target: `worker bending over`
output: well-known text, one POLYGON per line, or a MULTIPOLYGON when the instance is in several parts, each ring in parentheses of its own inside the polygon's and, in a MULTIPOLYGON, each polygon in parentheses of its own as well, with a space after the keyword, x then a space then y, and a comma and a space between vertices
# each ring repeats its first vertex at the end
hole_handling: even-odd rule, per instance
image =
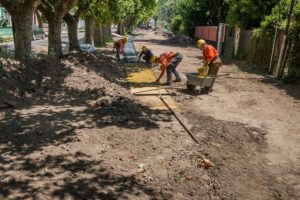
POLYGON ((209 67, 208 75, 211 76, 217 76, 219 68, 222 66, 222 62, 220 58, 219 57, 218 51, 211 45, 206 44, 205 40, 201 39, 199 41, 198 39, 197 45, 202 51, 204 61, 203 66, 204 67, 209 67))
POLYGON ((181 82, 181 78, 179 74, 176 69, 179 64, 182 60, 183 58, 181 54, 180 53, 172 52, 162 53, 159 57, 153 55, 151 59, 151 62, 158 64, 161 64, 161 73, 159 77, 156 81, 158 83, 165 73, 167 70, 167 85, 171 85, 172 81, 172 73, 176 76, 175 82, 181 82))
POLYGON ((128 38, 126 37, 123 38, 116 41, 115 42, 113 46, 116 50, 116 57, 118 60, 119 62, 120 60, 120 50, 121 52, 124 56, 125 46, 128 41, 128 38))
POLYGON ((141 59, 141 58, 147 62, 148 63, 152 62, 151 61, 151 57, 152 59, 153 54, 151 50, 145 46, 143 46, 142 49, 142 51, 139 56, 139 60, 138 61, 142 60, 141 59))

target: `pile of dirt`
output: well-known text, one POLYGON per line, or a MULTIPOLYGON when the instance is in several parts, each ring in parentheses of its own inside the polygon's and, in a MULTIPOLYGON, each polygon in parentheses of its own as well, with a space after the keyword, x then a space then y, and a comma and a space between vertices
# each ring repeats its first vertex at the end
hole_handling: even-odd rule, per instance
POLYGON ((98 125, 117 124, 121 123, 130 126, 134 126, 138 123, 143 122, 144 115, 141 111, 142 107, 127 90, 126 82, 119 83, 119 80, 125 77, 123 66, 116 62, 108 52, 102 51, 94 54, 78 53, 67 54, 62 60, 45 59, 23 63, 13 60, 0 60, 2 67, 0 72, 1 82, 0 96, 2 108, 17 107, 24 103, 30 104, 34 101, 47 102, 50 98, 56 103, 74 102, 88 105, 90 112, 94 114, 98 125))
POLYGON ((38 86, 38 82, 40 74, 40 70, 37 68, 46 64, 41 61, 30 61, 21 63, 18 61, 12 59, 8 59, 0 58, 0 86, 1 84, 0 91, 0 108, 12 108, 18 106, 19 104, 23 104, 27 102, 33 93, 37 90, 38 86))
POLYGON ((173 37, 163 41, 162 43, 161 41, 161 44, 168 45, 176 45, 185 46, 189 46, 193 44, 193 39, 190 38, 190 37, 183 35, 179 35, 174 37, 173 37))
POLYGON ((20 68, 21 68, 20 64, 16 62, 12 63, 13 61, 0 58, 0 87, 0 107, 2 108, 6 107, 10 107, 13 105, 10 105, 14 98, 15 98, 19 95, 16 86, 21 73, 20 68), (13 77, 12 74, 16 74, 13 77))
POLYGON ((126 84, 119 83, 118 80, 124 78, 125 74, 123 68, 119 63, 113 62, 113 59, 108 55, 103 54, 104 53, 90 54, 85 54, 73 55, 68 57, 68 62, 77 63, 75 68, 72 68, 73 74, 65 79, 65 84, 74 89, 81 91, 89 91, 91 97, 89 103, 93 111, 96 115, 98 125, 119 124, 130 127, 134 127, 144 122, 144 114, 141 110, 147 109, 134 99, 134 96, 128 92, 126 84))
MULTIPOLYGON (((0 80, 1 88, 0 92, 2 101, 7 99, 24 100, 31 96, 26 93, 35 93, 40 89, 44 90, 57 89, 60 85, 64 86, 66 84, 64 78, 70 78, 74 77, 72 72, 82 71, 84 70, 86 74, 81 74, 79 79, 77 81, 89 82, 91 80, 89 76, 99 77, 103 78, 100 83, 106 80, 106 84, 104 84, 105 88, 109 82, 117 83, 120 78, 125 76, 124 75, 123 69, 119 67, 117 63, 112 60, 111 57, 99 53, 93 54, 77 53, 79 54, 70 54, 61 60, 59 61, 51 59, 46 59, 30 61, 21 63, 18 61, 11 59, 0 59, 0 80)), ((94 85, 89 85, 90 87, 81 88, 84 90, 87 89, 93 89, 97 84, 99 86, 97 81, 91 81, 94 85)), ((78 86, 85 83, 78 82, 78 86)), ((113 88, 107 87, 108 90, 117 88, 113 88)))

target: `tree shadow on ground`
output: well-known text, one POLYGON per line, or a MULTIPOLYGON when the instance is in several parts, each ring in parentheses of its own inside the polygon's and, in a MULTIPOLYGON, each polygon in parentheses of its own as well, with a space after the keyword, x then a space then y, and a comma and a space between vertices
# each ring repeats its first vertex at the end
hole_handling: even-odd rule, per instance
POLYGON ((291 84, 285 83, 281 80, 277 79, 269 74, 268 73, 268 69, 264 68, 254 67, 256 66, 250 66, 244 61, 239 61, 227 58, 222 58, 223 64, 226 65, 235 65, 240 71, 249 73, 250 74, 254 74, 260 76, 258 77, 252 77, 238 78, 228 77, 226 78, 239 79, 256 80, 263 83, 267 85, 273 86, 283 91, 288 95, 298 100, 300 100, 300 85, 298 84, 291 84))
POLYGON ((111 174, 111 170, 107 169, 101 170, 101 163, 76 154, 64 155, 39 156, 34 159, 34 155, 41 153, 48 147, 60 146, 80 141, 77 130, 86 129, 96 129, 108 127, 117 127, 129 130, 140 129, 139 134, 146 134, 143 130, 155 130, 160 128, 160 122, 167 122, 172 121, 172 115, 169 111, 154 110, 139 103, 130 96, 124 86, 120 86, 114 83, 121 75, 122 68, 118 68, 118 63, 113 67, 117 67, 110 71, 107 64, 111 59, 99 57, 103 60, 93 64, 83 57, 78 56, 75 58, 71 58, 60 61, 45 60, 22 64, 18 66, 18 70, 6 71, 4 76, 16 81, 11 90, 15 92, 14 99, 20 98, 27 103, 18 106, 14 109, 2 109, 0 115, 0 198, 9 199, 7 198, 20 199, 29 198, 44 199, 48 197, 52 199, 65 199, 70 197, 74 199, 130 199, 130 195, 139 196, 139 194, 149 195, 152 199, 156 199, 156 193, 141 183, 132 175, 127 176, 111 174), (91 79, 99 77, 95 82, 89 82, 90 77, 85 78, 80 72, 76 72, 77 68, 84 69, 83 73, 93 72, 91 79), (104 86, 98 87, 91 87, 98 84, 97 80, 104 86), (67 85, 71 81, 78 88, 67 85), (71 78, 69 82, 65 81, 71 78))
POLYGON ((290 84, 284 83, 281 81, 277 79, 268 77, 266 77, 260 81, 262 82, 269 85, 274 86, 285 92, 288 95, 298 100, 300 100, 300 84, 290 84))
POLYGON ((81 152, 70 153, 58 155, 54 154, 35 159, 27 157, 11 160, 7 159, 2 153, 0 156, 0 160, 2 164, 0 169, 1 173, 0 188, 0 197, 6 199, 23 199, 27 198, 40 199, 112 199, 129 199, 133 196, 137 198, 147 196, 151 199, 166 199, 158 192, 142 183, 136 176, 130 174, 126 175, 116 174, 112 172, 112 168, 105 164, 103 160, 94 160, 87 155, 81 152), (18 168, 18 172, 13 170, 18 168))
POLYGON ((88 107, 84 107, 81 101, 78 105, 74 102, 59 102, 58 105, 52 104, 37 104, 27 110, 26 108, 19 110, 8 109, 2 113, 0 124, 0 138, 1 154, 16 155, 20 155, 24 156, 40 150, 47 146, 65 144, 79 140, 74 130, 88 128, 101 128, 115 126, 130 129, 141 129, 145 130, 154 129, 159 129, 159 122, 169 122, 173 119, 171 113, 167 111, 153 110, 148 107, 140 105, 134 100, 123 97, 119 97, 111 101, 106 99, 102 99, 93 106, 88 107))

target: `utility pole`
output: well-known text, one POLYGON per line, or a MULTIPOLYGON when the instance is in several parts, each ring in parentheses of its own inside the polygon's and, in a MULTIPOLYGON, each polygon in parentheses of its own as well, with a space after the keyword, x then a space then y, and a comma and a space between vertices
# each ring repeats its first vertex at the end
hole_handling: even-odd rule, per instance
POLYGON ((217 49, 219 53, 220 56, 222 52, 222 44, 224 35, 224 31, 225 25, 224 23, 219 23, 218 28, 218 36, 217 49))
POLYGON ((282 43, 280 51, 278 63, 277 62, 276 76, 277 78, 281 78, 283 74, 284 64, 283 60, 284 60, 285 51, 287 50, 287 38, 289 33, 290 25, 292 19, 294 14, 294 10, 296 2, 296 0, 292 0, 291 3, 289 12, 286 27, 285 32, 282 43))

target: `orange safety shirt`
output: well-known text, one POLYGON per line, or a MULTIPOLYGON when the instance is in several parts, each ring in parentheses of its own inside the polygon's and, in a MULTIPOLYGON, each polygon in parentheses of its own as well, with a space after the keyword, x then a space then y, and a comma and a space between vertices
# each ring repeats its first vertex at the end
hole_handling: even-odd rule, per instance
POLYGON ((217 55, 218 57, 218 53, 216 49, 211 45, 205 45, 202 54, 203 52, 203 57, 205 61, 210 62, 214 60, 217 55))
POLYGON ((168 53, 161 54, 159 58, 159 61, 162 67, 162 69, 161 73, 159 77, 159 79, 163 77, 162 76, 165 74, 166 69, 169 65, 170 64, 172 59, 176 56, 176 52, 166 52, 168 53))

